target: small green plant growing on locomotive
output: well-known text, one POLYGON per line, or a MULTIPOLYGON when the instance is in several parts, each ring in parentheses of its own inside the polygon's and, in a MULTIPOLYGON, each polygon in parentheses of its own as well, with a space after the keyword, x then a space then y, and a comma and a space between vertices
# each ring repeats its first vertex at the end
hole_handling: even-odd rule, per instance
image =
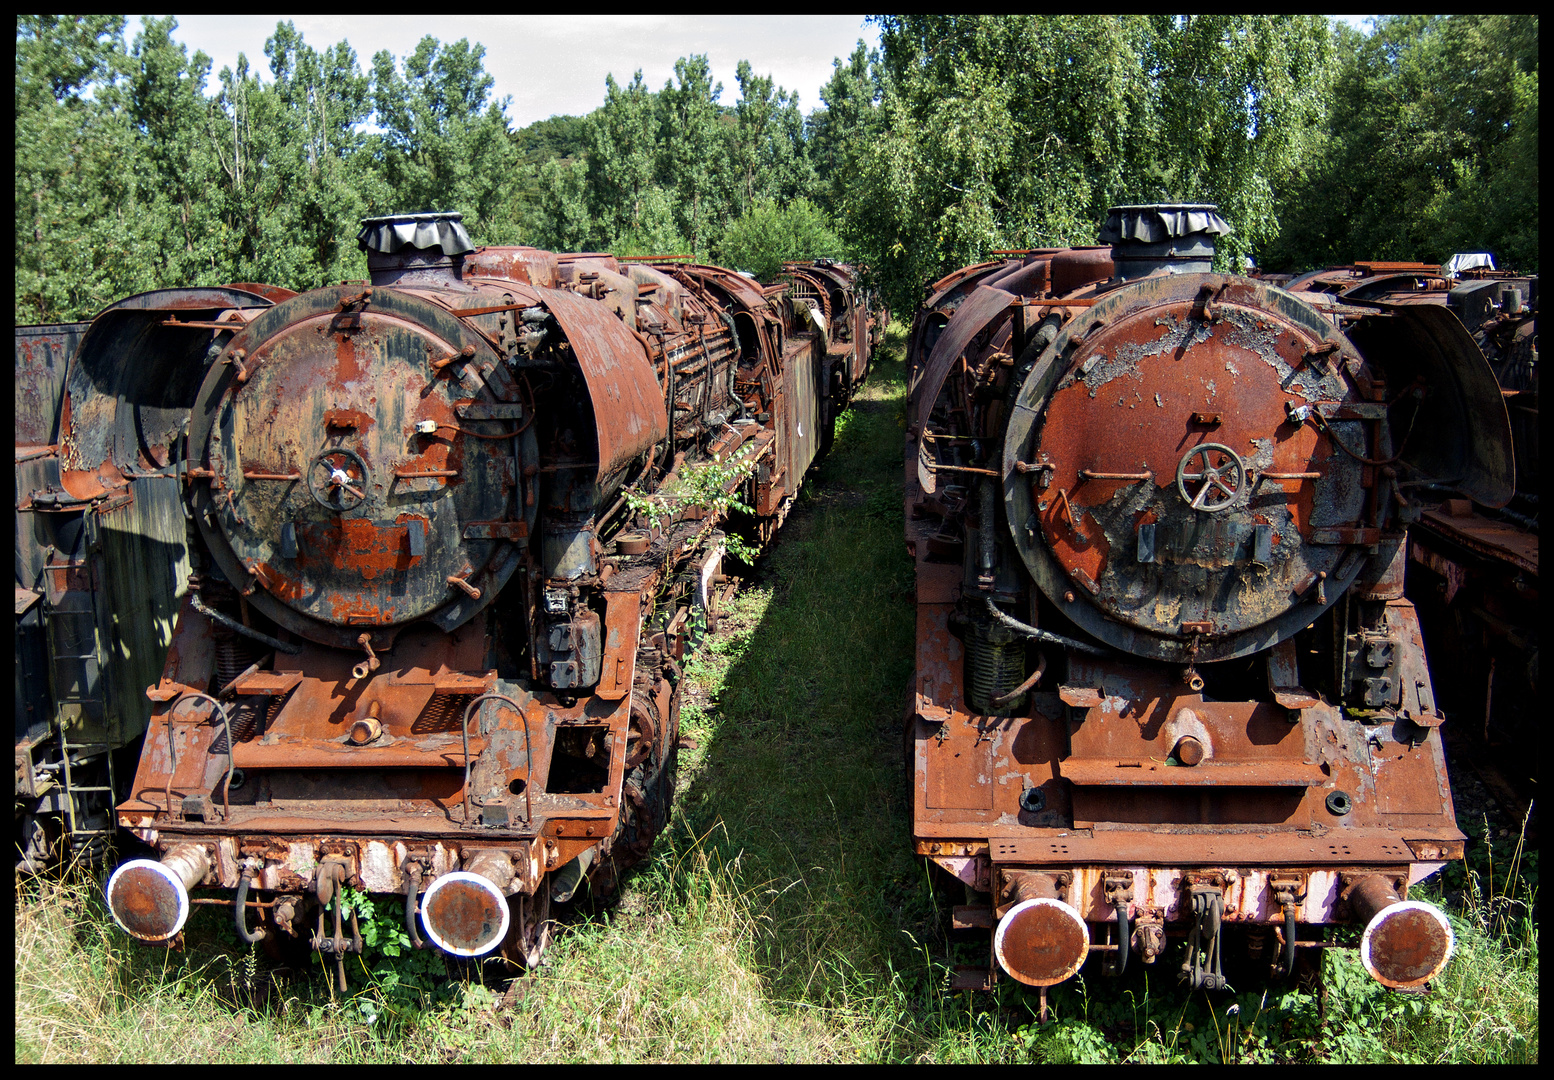
MULTIPOLYGON (((738 489, 753 472, 757 463, 754 446, 747 446, 726 459, 716 454, 708 464, 683 467, 673 481, 646 495, 633 488, 625 492, 626 505, 633 513, 646 519, 651 527, 668 517, 687 510, 700 509, 719 519, 732 510, 751 513, 753 509, 738 496, 738 489)), ((751 564, 759 550, 737 536, 729 535, 724 540, 726 550, 740 560, 751 564)))
MULTIPOLYGON (((351 996, 350 1005, 369 1026, 415 1021, 432 1008, 450 1003, 457 998, 457 986, 449 977, 447 962, 437 949, 414 949, 404 922, 404 901, 402 897, 378 897, 347 887, 341 892, 347 914, 355 912, 362 933, 363 953, 347 958, 347 974, 364 990, 351 996)), ((313 952, 313 961, 332 969, 334 963, 313 952)))

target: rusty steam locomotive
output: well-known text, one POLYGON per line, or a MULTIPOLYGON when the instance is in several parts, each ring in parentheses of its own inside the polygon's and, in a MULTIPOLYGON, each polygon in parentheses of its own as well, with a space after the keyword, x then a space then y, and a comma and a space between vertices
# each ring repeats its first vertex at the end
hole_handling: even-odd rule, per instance
POLYGON ((1444 969, 1453 943, 1447 920, 1407 889, 1464 851, 1453 813, 1436 700, 1413 605, 1402 596, 1408 528, 1420 515, 1419 492, 1444 486, 1487 507, 1504 506, 1515 490, 1510 431, 1500 391, 1479 347, 1446 308, 1295 295, 1253 279, 1209 273, 1215 238, 1229 228, 1211 205, 1118 206, 1101 233, 1110 247, 1034 251, 955 272, 932 286, 909 341, 912 384, 906 467, 907 542, 916 562, 917 650, 906 732, 916 850, 967 887, 954 925, 991 931, 988 961, 957 970, 955 986, 983 988, 1002 974, 1043 989, 1070 977, 1096 952, 1110 974, 1155 961, 1181 938, 1180 977, 1194 987, 1222 988, 1227 955, 1286 976, 1334 924, 1361 925, 1364 966, 1388 987, 1418 987, 1444 969))
POLYGON ((253 284, 148 294, 115 304, 90 325, 70 370, 55 438, 29 457, 47 467, 27 507, 37 517, 56 503, 139 541, 134 563, 98 566, 90 544, 40 543, 38 606, 57 621, 76 599, 86 641, 157 660, 157 672, 130 693, 120 656, 69 683, 105 746, 139 724, 146 732, 132 784, 122 788, 113 818, 155 851, 115 869, 106 896, 117 923, 143 942, 168 942, 181 933, 194 887, 228 889, 243 938, 297 936, 338 959, 361 944, 342 916, 340 887, 406 895, 409 932, 452 954, 535 962, 547 943, 550 903, 568 901, 583 882, 608 892, 665 827, 674 790, 680 657, 697 610, 713 616, 724 585, 723 495, 745 501, 756 541, 770 538, 867 366, 876 329, 850 268, 828 263, 792 266, 776 286, 711 266, 472 245, 456 213, 369 219, 360 234, 372 281, 300 293, 253 284), (165 665, 153 632, 130 644, 103 629, 118 622, 92 587, 144 574, 163 606, 165 665))

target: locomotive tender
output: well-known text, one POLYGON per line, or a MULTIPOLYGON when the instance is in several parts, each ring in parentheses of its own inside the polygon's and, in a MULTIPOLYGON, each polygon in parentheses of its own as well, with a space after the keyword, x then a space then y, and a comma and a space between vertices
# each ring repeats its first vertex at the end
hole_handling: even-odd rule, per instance
POLYGON ((196 886, 233 890, 237 931, 247 940, 299 936, 338 961, 362 942, 343 920, 340 887, 406 895, 409 933, 454 954, 536 963, 548 940, 550 903, 568 901, 583 882, 607 893, 666 825, 674 790, 681 657, 695 608, 712 617, 723 586, 720 494, 750 505, 757 539, 769 540, 869 361, 875 326, 846 266, 792 266, 790 278, 830 283, 823 300, 715 267, 472 245, 456 213, 367 219, 359 236, 372 281, 300 293, 251 285, 150 294, 114 305, 91 326, 72 371, 57 450, 58 470, 82 500, 143 481, 159 494, 180 490, 190 533, 171 642, 150 699, 138 769, 114 816, 159 856, 120 865, 107 885, 108 906, 123 929, 147 943, 178 938, 196 886), (697 477, 716 461, 721 489, 709 497, 697 477))
POLYGON ((1444 969, 1453 943, 1446 919, 1406 891, 1464 851, 1452 808, 1436 702, 1413 605, 1402 596, 1408 528, 1420 514, 1418 490, 1441 484, 1486 506, 1504 506, 1515 490, 1508 417, 1489 367, 1463 325, 1444 308, 1295 296, 1249 278, 1210 274, 1215 237, 1229 230, 1212 205, 1115 207, 1101 235, 1112 246, 1034 251, 957 271, 933 285, 910 337, 911 394, 906 466, 907 544, 916 562, 917 648, 906 730, 916 850, 967 888, 954 925, 991 931, 988 963, 957 970, 956 987, 985 987, 1003 974, 1046 991, 1100 952, 1108 974, 1155 961, 1181 937, 1180 977, 1192 987, 1221 988, 1230 944, 1276 975, 1289 975, 1321 926, 1363 925, 1362 962, 1388 987, 1419 987, 1444 969))

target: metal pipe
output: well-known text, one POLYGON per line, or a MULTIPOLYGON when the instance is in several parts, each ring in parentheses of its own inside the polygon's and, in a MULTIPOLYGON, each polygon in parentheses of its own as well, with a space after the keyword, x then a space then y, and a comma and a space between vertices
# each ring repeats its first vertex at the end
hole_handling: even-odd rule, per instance
POLYGON ((1281 974, 1285 979, 1293 976, 1296 941, 1296 910, 1294 904, 1285 904, 1282 908, 1284 923, 1283 933, 1284 937, 1283 961, 1281 974))
POLYGON ((1379 874, 1369 874, 1350 884, 1340 895, 1348 904, 1352 918, 1367 923, 1361 942, 1360 958, 1368 973, 1380 983, 1393 989, 1421 987, 1439 975, 1446 965, 1454 948, 1454 936, 1446 917, 1430 904, 1399 899, 1392 881, 1379 874))
POLYGON ((205 616, 246 636, 264 643, 275 649, 290 654, 300 653, 301 646, 286 643, 244 625, 240 622, 212 609, 205 604, 198 592, 190 592, 191 602, 195 609, 205 616))
POLYGON ((1116 961, 1115 974, 1120 977, 1125 971, 1130 955, 1129 951, 1131 933, 1127 915, 1128 901, 1121 901, 1115 905, 1118 934, 1118 953, 1116 961))
POLYGON ((990 478, 980 484, 979 531, 980 567, 982 575, 990 578, 994 565, 996 547, 994 531, 996 516, 994 484, 990 478))
POLYGON ((407 867, 406 874, 407 886, 405 911, 407 932, 413 948, 420 950, 429 946, 422 940, 416 927, 416 916, 420 889, 421 867, 413 862, 407 867))
POLYGON ((1021 873, 1016 878, 1017 902, 1001 918, 994 934, 994 953, 1001 967, 1013 978, 1027 985, 1045 987, 1064 981, 1079 970, 1090 950, 1089 929, 1079 912, 1056 896, 1058 885, 1055 875, 1048 873, 1021 873))
POLYGON ((1113 654, 1109 650, 1028 625, 1015 619, 999 609, 990 597, 983 597, 988 613, 1000 623, 1010 629, 1027 637, 1040 641, 1064 646, 1089 655, 1100 656, 1109 656, 1113 654))
POLYGON ((263 926, 250 933, 246 926, 246 907, 248 894, 254 870, 246 865, 241 875, 234 903, 234 916, 235 928, 240 939, 247 944, 256 944, 266 936, 263 926))
POLYGON ((1009 693, 992 698, 990 703, 995 709, 1003 707, 1013 702, 1035 687, 1043 676, 1047 668, 1047 660, 1045 654, 1038 653, 1038 661, 1036 671, 1016 688, 1009 693))

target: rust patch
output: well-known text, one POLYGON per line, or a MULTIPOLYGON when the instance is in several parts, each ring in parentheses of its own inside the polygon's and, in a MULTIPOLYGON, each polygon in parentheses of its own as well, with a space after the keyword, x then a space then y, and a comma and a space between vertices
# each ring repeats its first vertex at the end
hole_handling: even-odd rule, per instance
POLYGON ((376 423, 376 419, 367 413, 359 410, 338 408, 327 410, 324 415, 324 424, 327 429, 353 431, 359 434, 364 434, 376 423))

